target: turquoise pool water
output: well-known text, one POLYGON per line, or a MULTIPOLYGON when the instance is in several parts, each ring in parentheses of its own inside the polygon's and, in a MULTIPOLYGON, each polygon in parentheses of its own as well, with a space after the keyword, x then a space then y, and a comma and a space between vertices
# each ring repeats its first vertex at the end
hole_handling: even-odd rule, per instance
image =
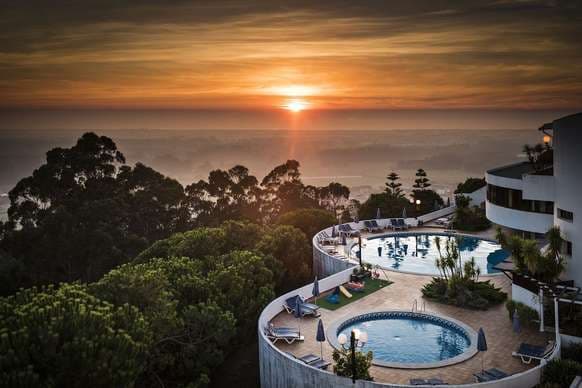
MULTIPOLYGON (((490 274, 500 272, 493 267, 508 257, 509 253, 501 248, 498 243, 470 236, 453 236, 435 233, 402 233, 393 235, 375 236, 363 241, 362 249, 363 253, 362 257, 363 261, 386 268, 391 269, 422 274, 436 275, 440 274, 435 265, 435 260, 438 256, 435 239, 438 235, 441 240, 441 249, 445 247, 447 239, 458 238, 461 255, 461 261, 466 261, 474 257, 477 264, 481 270, 481 274, 490 274)), ((354 255, 359 249, 356 244, 353 248, 354 255)))
POLYGON ((357 328, 368 333, 368 341, 363 350, 373 352, 374 360, 388 363, 419 364, 441 362, 458 356, 468 350, 471 344, 470 339, 463 329, 451 322, 435 317, 425 317, 412 314, 374 314, 375 315, 357 317, 354 322, 348 322, 340 327, 338 334, 344 333, 349 337, 352 330, 357 328))

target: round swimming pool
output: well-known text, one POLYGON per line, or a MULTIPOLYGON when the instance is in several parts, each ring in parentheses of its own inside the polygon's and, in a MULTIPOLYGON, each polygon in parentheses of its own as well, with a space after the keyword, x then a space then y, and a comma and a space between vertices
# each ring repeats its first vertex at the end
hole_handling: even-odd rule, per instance
MULTIPOLYGON (((362 261, 388 269, 421 274, 438 275, 439 272, 435 265, 435 259, 439 257, 435 242, 437 235, 441 240, 441 248, 444 249, 447 239, 458 239, 461 256, 461 260, 465 262, 473 257, 481 270, 481 274, 492 274, 500 272, 493 267, 507 258, 509 254, 496 242, 466 235, 455 235, 436 233, 412 233, 404 232, 370 237, 362 242, 362 261)), ((355 257, 359 248, 357 244, 351 248, 355 257)))
POLYGON ((373 351, 373 364, 383 366, 401 368, 431 368, 454 364, 465 360, 473 356, 476 352, 476 333, 466 325, 454 320, 430 314, 399 311, 386 311, 358 315, 332 327, 331 341, 333 346, 338 347, 337 336, 343 333, 349 338, 352 329, 358 329, 368 334, 368 341, 362 351, 373 351))

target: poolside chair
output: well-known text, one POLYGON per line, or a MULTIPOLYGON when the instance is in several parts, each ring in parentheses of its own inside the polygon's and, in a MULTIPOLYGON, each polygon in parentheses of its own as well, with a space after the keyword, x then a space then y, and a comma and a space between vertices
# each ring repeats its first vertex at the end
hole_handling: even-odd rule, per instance
POLYGON ((271 322, 265 329, 265 334, 269 340, 275 343, 280 340, 282 340, 288 344, 292 344, 296 341, 304 341, 304 338, 297 329, 282 327, 275 327, 271 322))
POLYGON ((407 229, 409 228, 409 224, 408 226, 403 218, 400 218, 396 220, 397 224, 403 229, 407 229))
POLYGON ((534 360, 540 360, 544 359, 551 354, 554 349, 555 343, 550 340, 547 346, 538 346, 525 343, 521 343, 518 350, 512 353, 512 356, 516 357, 520 357, 521 361, 525 364, 530 364, 534 360))
POLYGON ((339 225, 338 228, 341 231, 339 232, 344 234, 350 237, 360 236, 360 232, 359 231, 354 229, 348 224, 341 224, 343 225, 339 225))
POLYGON ((289 352, 286 352, 287 354, 296 359, 310 366, 320 369, 327 369, 328 366, 331 365, 331 362, 325 360, 313 354, 308 354, 300 357, 296 357, 296 356, 289 352))
POLYGON ((381 231, 382 229, 377 223, 375 220, 367 220, 369 221, 364 221, 365 229, 370 232, 374 232, 381 231))
POLYGON ((285 310, 289 313, 294 313, 295 309, 296 303, 297 298, 300 298, 301 304, 301 310, 302 316, 307 316, 309 315, 315 317, 320 317, 320 312, 318 311, 320 307, 316 304, 308 303, 299 295, 294 296, 286 299, 283 306, 285 310))
POLYGON ((336 244, 339 242, 338 238, 331 237, 326 231, 323 231, 318 234, 318 237, 321 241, 323 246, 324 245, 331 245, 336 244))
POLYGON ((402 230, 403 228, 403 226, 399 224, 398 220, 396 219, 390 219, 390 227, 394 230, 402 230))
POLYGON ((380 226, 376 220, 370 220, 370 222, 373 226, 374 227, 378 230, 380 230, 380 231, 384 229, 381 225, 380 226))
POLYGON ((478 373, 474 374, 477 383, 497 380, 502 379, 509 376, 510 375, 503 371, 496 368, 491 368, 478 373))

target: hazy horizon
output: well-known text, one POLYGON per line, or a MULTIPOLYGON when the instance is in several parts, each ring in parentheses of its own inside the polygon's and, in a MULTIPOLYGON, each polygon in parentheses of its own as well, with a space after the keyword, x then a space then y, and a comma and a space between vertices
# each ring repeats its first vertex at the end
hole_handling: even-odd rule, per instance
MULTIPOLYGON (((522 160, 521 151, 522 144, 539 142, 540 134, 536 129, 504 131, 492 130, 471 131, 463 130, 422 130, 348 131, 190 130, 103 130, 94 132, 113 138, 130 165, 140 161, 185 185, 206 177, 212 169, 227 169, 237 164, 245 165, 259 180, 274 167, 290 159, 297 159, 301 164, 302 178, 306 184, 324 185, 332 181, 341 182, 352 189, 352 198, 365 199, 370 193, 382 191, 387 173, 394 170, 400 174, 405 188, 410 188, 416 169, 423 168, 427 171, 435 189, 444 196, 450 195, 456 184, 470 176, 483 176, 485 170, 506 163, 522 160)), ((29 175, 44 162, 46 152, 53 147, 70 147, 86 129, 71 130, 22 130, 0 131, 0 194, 5 194, 21 179, 29 175)), ((5 214, 9 199, 4 196, 0 200, 0 217, 5 214)))

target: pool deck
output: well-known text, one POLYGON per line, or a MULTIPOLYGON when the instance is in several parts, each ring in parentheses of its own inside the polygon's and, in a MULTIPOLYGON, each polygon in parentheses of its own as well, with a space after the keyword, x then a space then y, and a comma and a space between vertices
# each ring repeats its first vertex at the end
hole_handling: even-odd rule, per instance
MULTIPOLYGON (((524 329, 518 334, 514 333, 504 303, 493 307, 486 311, 469 310, 442 304, 423 299, 421 292, 422 286, 430 281, 431 276, 408 274, 386 270, 382 277, 386 277, 395 283, 363 298, 333 311, 321 308, 321 317, 326 328, 335 322, 357 314, 381 310, 403 310, 410 311, 414 300, 418 300, 419 306, 426 302, 426 312, 432 312, 459 320, 478 331, 481 326, 486 334, 488 349, 484 354, 484 368, 496 367, 510 374, 518 373, 536 365, 524 365, 518 358, 512 357, 511 352, 516 350, 522 341, 543 346, 549 338, 547 333, 524 329)), ((481 371, 481 353, 458 364, 436 368, 411 370, 372 366, 371 374, 376 382, 407 384, 411 378, 439 378, 450 384, 466 384, 475 382, 473 374, 481 371)), ((315 338, 318 319, 306 317, 299 320, 283 311, 272 320, 275 326, 299 327, 305 338, 305 342, 290 344, 276 344, 283 351, 291 352, 298 357, 310 353, 320 355, 320 343, 316 342, 315 338)), ((504 274, 494 276, 481 276, 482 281, 489 279, 511 296, 511 282, 504 274)), ((328 341, 322 344, 324 358, 331 361, 332 348, 328 341)), ((491 238, 491 231, 473 235, 491 238)), ((423 228, 412 230, 416 232, 439 230, 423 228)))

